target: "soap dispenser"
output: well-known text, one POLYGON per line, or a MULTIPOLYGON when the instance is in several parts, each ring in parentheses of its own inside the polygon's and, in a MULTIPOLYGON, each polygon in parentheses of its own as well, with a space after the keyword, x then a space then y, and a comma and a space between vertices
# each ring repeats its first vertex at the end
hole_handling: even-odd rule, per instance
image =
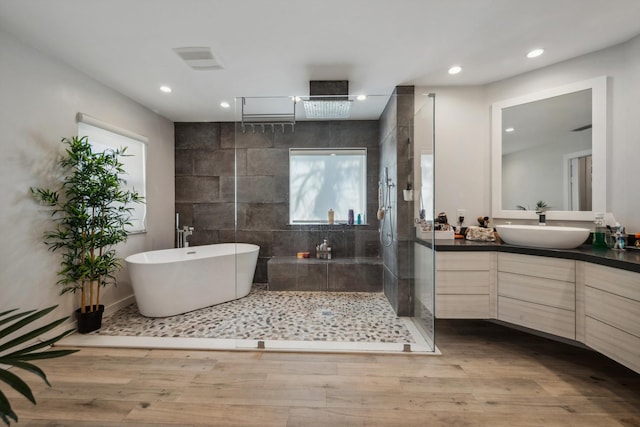
POLYGON ((604 218, 604 213, 595 213, 594 230, 592 243, 593 247, 598 248, 607 248, 606 239, 606 233, 607 231, 604 218))

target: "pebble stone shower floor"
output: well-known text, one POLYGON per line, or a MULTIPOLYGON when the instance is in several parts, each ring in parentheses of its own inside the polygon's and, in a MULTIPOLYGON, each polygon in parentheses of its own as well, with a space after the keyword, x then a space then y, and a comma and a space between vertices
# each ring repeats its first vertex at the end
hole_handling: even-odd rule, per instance
POLYGON ((148 318, 139 314, 135 303, 128 306, 105 318, 101 329, 92 334, 102 336, 201 338, 257 340, 273 340, 384 343, 415 343, 416 340, 403 319, 396 316, 383 293, 271 291, 266 289, 266 285, 255 284, 247 297, 171 317, 159 318, 148 318))

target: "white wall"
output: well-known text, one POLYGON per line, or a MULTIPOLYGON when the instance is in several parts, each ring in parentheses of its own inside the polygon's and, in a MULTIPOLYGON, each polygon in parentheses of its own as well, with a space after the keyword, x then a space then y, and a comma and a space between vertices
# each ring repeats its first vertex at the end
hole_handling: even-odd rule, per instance
MULTIPOLYGON (((55 318, 70 315, 79 305, 78 297, 70 295, 60 296, 56 283, 59 266, 59 255, 49 252, 42 239, 43 231, 52 227, 48 211, 37 203, 30 194, 30 187, 54 187, 53 172, 57 158, 63 151, 62 137, 77 135, 76 112, 83 112, 106 122, 148 137, 147 160, 147 233, 130 236, 128 242, 120 247, 119 255, 123 257, 140 251, 172 247, 174 222, 174 135, 172 122, 153 113, 135 102, 62 63, 21 43, 0 31, 0 80, 1 84, 0 109, 0 190, 3 200, 0 204, 0 311, 11 308, 34 309, 59 304, 55 318)), ((107 288, 101 301, 108 306, 133 296, 126 272, 121 272, 118 288, 107 288)))
MULTIPOLYGON (((609 128, 607 176, 607 210, 613 213, 618 221, 627 227, 627 232, 640 232, 640 199, 634 186, 640 162, 640 36, 625 43, 508 79, 482 86, 456 88, 452 87, 416 87, 416 93, 436 92, 436 210, 445 211, 452 217, 458 208, 467 207, 467 217, 472 218, 483 213, 490 215, 491 197, 490 160, 490 111, 492 103, 506 99, 603 75, 609 76, 608 93, 609 128)), ((416 104, 416 112, 422 106, 416 104)), ((418 140, 416 150, 420 149, 418 140)))
MULTIPOLYGON (((487 191, 482 184, 490 182, 490 111, 486 106, 483 87, 447 87, 427 88, 416 88, 416 94, 436 92, 435 105, 435 181, 435 213, 444 212, 448 214, 450 223, 455 223, 456 209, 466 209, 464 226, 477 224, 475 219, 480 216, 489 216, 491 207, 487 191)), ((420 185, 420 152, 424 150, 428 151, 431 143, 431 135, 416 133, 416 151, 414 169, 415 173, 414 182, 420 185)), ((426 97, 416 96, 416 111, 421 111, 422 107, 429 101, 426 97)), ((416 121, 424 119, 416 117, 416 121)))

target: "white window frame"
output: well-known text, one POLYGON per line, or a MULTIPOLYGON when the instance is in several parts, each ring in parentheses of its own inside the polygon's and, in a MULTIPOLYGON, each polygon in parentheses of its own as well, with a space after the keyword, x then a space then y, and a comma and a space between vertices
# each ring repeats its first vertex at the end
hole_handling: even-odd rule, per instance
MULTIPOLYGON (((148 139, 143 136, 104 122, 83 113, 77 113, 78 137, 87 136, 89 142, 94 150, 99 152, 108 149, 119 149, 126 148, 126 155, 119 159, 124 165, 127 176, 121 177, 126 181, 124 186, 127 190, 135 191, 146 200, 146 155, 148 139)), ((131 203, 132 212, 131 225, 127 225, 125 229, 128 234, 146 233, 146 203, 131 203)))
POLYGON ((367 224, 367 219, 366 215, 367 205, 367 148, 361 147, 353 148, 289 148, 289 225, 322 224, 328 224, 328 208, 334 209, 334 224, 346 224, 348 221, 348 209, 354 209, 354 225, 357 225, 357 215, 361 214, 361 225, 367 224), (295 211, 293 202, 296 198, 294 194, 295 185, 294 181, 295 177, 292 172, 293 164, 292 158, 296 156, 339 156, 341 155, 354 155, 363 156, 362 167, 360 171, 361 175, 361 183, 355 183, 357 191, 362 194, 359 206, 343 206, 340 210, 340 206, 327 206, 318 217, 302 219, 298 218, 294 218, 295 211))

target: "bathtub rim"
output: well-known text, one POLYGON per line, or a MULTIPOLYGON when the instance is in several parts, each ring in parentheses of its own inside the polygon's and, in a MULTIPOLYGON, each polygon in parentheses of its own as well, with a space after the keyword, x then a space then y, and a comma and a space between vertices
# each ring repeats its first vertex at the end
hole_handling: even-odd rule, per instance
POLYGON ((174 248, 162 249, 140 252, 127 256, 124 260, 127 264, 148 265, 177 263, 200 259, 222 256, 234 255, 255 252, 260 250, 260 246, 255 244, 238 242, 239 243, 220 243, 182 248, 174 248), (202 254, 196 257, 185 257, 189 253, 211 247, 220 247, 223 246, 234 246, 235 250, 227 253, 215 254, 202 254), (160 256, 163 254, 172 254, 180 254, 179 258, 175 256, 164 258, 160 256), (159 258, 153 260, 145 259, 150 253, 159 258), (238 250, 239 248, 245 250, 238 250))

